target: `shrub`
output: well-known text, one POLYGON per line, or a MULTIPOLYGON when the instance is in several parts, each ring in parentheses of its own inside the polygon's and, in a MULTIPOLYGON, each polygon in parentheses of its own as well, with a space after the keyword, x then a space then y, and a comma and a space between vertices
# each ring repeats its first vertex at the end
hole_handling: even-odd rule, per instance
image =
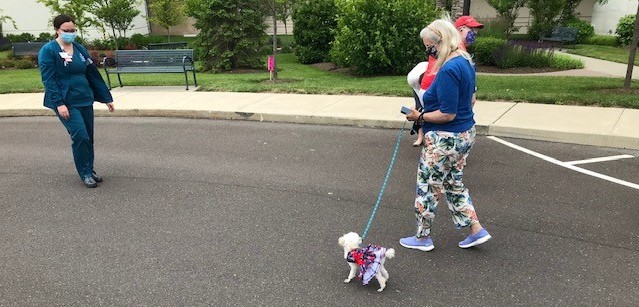
POLYGON ((15 61, 15 67, 18 69, 28 69, 33 68, 35 67, 34 62, 33 60, 27 59, 21 59, 15 61))
POLYGON ((634 30, 634 25, 636 17, 635 15, 626 15, 620 19, 618 25, 617 23, 616 32, 620 43, 625 46, 630 45, 633 36, 634 30))
POLYGON ((6 36, 12 43, 19 42, 31 42, 36 41, 36 39, 34 35, 25 32, 17 35, 13 34, 7 34, 6 36))
POLYGON ((469 52, 474 55, 474 61, 479 64, 488 65, 496 65, 493 55, 493 53, 505 44, 506 40, 500 38, 488 37, 482 37, 477 38, 476 42, 468 48, 469 52))
POLYGON ((114 40, 106 39, 95 39, 89 43, 87 47, 88 49, 103 50, 113 50, 115 49, 115 45, 113 41, 114 40))
POLYGON ((581 60, 573 58, 569 56, 561 54, 554 54, 551 59, 551 67, 556 68, 561 70, 576 69, 580 69, 584 68, 584 64, 581 60))
POLYGON ((537 40, 540 36, 549 35, 558 24, 558 18, 565 4, 564 1, 548 0, 538 0, 534 1, 528 1, 528 6, 530 10, 530 14, 533 18, 532 25, 529 27, 528 32, 530 39, 537 40))
POLYGON ((36 40, 36 41, 41 42, 47 42, 54 39, 55 38, 54 34, 47 32, 41 32, 36 40))
POLYGON ((241 67, 262 67, 261 51, 266 41, 265 28, 266 30, 264 4, 262 0, 187 0, 187 14, 195 19, 195 27, 201 31, 197 37, 198 51, 203 62, 202 71, 214 70, 226 70, 241 67))
POLYGON ((575 17, 570 19, 565 22, 564 26, 570 27, 578 29, 577 43, 584 43, 586 40, 594 35, 594 28, 591 24, 575 17))
POLYGON ((296 3, 293 8, 292 17, 295 27, 293 35, 296 45, 295 52, 297 59, 300 63, 308 64, 322 62, 328 59, 329 53, 337 24, 336 18, 337 10, 334 0, 307 0, 296 3))
POLYGON ((338 28, 330 54, 332 60, 337 64, 344 67, 351 67, 355 75, 406 74, 417 62, 425 60, 424 46, 419 36, 419 31, 437 16, 433 3, 420 0, 335 0, 338 11, 338 28))
POLYGON ((609 35, 594 35, 594 36, 587 38, 584 43, 586 44, 593 45, 611 46, 616 47, 619 45, 618 37, 617 36, 609 35))
POLYGON ((499 18, 491 19, 484 23, 484 28, 480 29, 479 35, 482 37, 490 37, 497 38, 506 39, 506 34, 507 26, 499 18))
POLYGON ((0 68, 3 69, 13 67, 15 66, 15 61, 10 59, 0 59, 0 68))

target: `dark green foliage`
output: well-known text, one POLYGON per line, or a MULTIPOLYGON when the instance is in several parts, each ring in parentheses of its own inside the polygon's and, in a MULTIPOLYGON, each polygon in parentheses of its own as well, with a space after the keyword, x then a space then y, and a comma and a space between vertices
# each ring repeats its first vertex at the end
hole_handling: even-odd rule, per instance
POLYGON ((484 65, 496 65, 495 60, 493 57, 493 53, 501 47, 505 45, 506 41, 505 39, 490 37, 484 37, 482 36, 477 38, 476 42, 468 48, 469 53, 473 54, 473 58, 476 63, 484 65))
POLYGON ((334 0, 307 0, 296 3, 293 8, 292 19, 295 25, 294 34, 295 43, 296 43, 295 53, 299 62, 306 64, 316 63, 325 61, 328 57, 337 24, 336 17, 337 11, 334 0))
POLYGON ((577 37, 577 43, 584 43, 586 40, 594 35, 594 28, 591 24, 575 17, 570 19, 565 22, 564 26, 568 27, 577 28, 579 31, 577 37))
POLYGON ((634 31, 634 25, 636 17, 635 15, 626 15, 620 19, 617 25, 616 30, 616 34, 618 35, 619 41, 622 45, 627 46, 631 43, 634 31))
POLYGON ((479 32, 479 37, 490 37, 506 39, 506 33, 507 27, 503 21, 498 18, 494 18, 487 21, 488 22, 483 22, 484 26, 479 32))
POLYGON ((529 1, 528 6, 530 9, 530 13, 533 18, 532 24, 528 30, 529 37, 534 40, 538 39, 542 36, 549 36, 559 23, 559 17, 565 5, 565 0, 537 0, 535 1, 529 1))
POLYGON ((8 39, 13 43, 18 42, 31 42, 36 41, 36 39, 34 35, 30 33, 24 32, 26 33, 16 34, 7 34, 6 37, 8 39))
POLYGON ((354 74, 361 75, 377 75, 388 74, 395 75, 406 74, 417 63, 426 59, 423 44, 419 36, 420 30, 436 18, 436 12, 433 3, 420 0, 336 0, 338 11, 338 28, 330 55, 332 60, 340 66, 351 67, 354 74))
POLYGON ((7 58, 8 59, 0 59, 0 69, 10 68, 15 66, 15 61, 11 59, 7 58))
POLYGON ((15 60, 14 65, 15 63, 15 68, 20 69, 27 69, 34 68, 35 66, 35 60, 33 59, 29 59, 25 58, 23 59, 15 60))
POLYGON ((508 44, 504 44, 493 52, 493 57, 497 66, 503 69, 519 67, 529 67, 536 68, 551 67, 553 53, 550 51, 541 49, 529 48, 522 46, 508 44))
POLYGON ((166 37, 157 36, 153 36, 138 34, 133 34, 128 40, 128 44, 133 46, 136 47, 132 49, 142 49, 146 48, 149 44, 165 42, 166 38, 166 37))
POLYGON ((46 42, 54 39, 55 37, 55 35, 51 33, 47 32, 44 32, 40 33, 36 40, 40 42, 46 42))
POLYGON ((265 32, 266 28, 264 3, 260 0, 187 0, 187 14, 195 19, 195 27, 200 30, 197 42, 199 47, 198 54, 203 62, 202 71, 214 70, 227 70, 242 67, 258 67, 262 65, 261 57, 263 53, 261 51, 267 40, 265 32))

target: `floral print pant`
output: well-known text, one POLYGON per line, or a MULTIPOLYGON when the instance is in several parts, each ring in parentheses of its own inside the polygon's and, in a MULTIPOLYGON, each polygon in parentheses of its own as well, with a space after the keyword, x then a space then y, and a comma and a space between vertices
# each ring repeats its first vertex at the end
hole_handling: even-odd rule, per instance
POLYGON ((415 206, 415 213, 417 221, 417 238, 429 236, 432 223, 434 219, 438 202, 444 193, 448 206, 452 214, 453 221, 457 228, 469 226, 479 222, 469 193, 462 182, 463 170, 467 158, 475 140, 476 131, 474 127, 467 131, 459 133, 439 131, 429 131, 425 133, 425 143, 420 155, 420 161, 417 173, 417 180, 415 206))

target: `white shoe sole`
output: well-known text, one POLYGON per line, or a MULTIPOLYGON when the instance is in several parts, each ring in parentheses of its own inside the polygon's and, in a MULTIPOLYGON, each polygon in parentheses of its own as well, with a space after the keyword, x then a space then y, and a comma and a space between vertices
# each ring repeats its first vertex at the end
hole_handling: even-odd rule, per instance
POLYGON ((485 243, 487 241, 492 238, 491 235, 487 235, 487 236, 481 238, 469 244, 465 245, 457 245, 461 248, 468 248, 485 243))
POLYGON ((400 240, 400 245, 406 248, 413 249, 415 249, 423 251, 430 251, 434 249, 434 245, 426 246, 412 246, 403 244, 400 240))

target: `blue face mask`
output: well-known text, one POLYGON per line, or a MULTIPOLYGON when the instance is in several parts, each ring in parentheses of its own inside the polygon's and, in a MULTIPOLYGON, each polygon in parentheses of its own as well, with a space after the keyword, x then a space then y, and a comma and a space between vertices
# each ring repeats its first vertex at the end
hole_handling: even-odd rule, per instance
POLYGON ((69 43, 73 43, 76 37, 77 37, 77 33, 72 33, 62 32, 61 34, 61 38, 64 42, 69 43))
POLYGON ((473 44, 476 40, 476 36, 477 36, 476 32, 471 30, 471 31, 468 32, 466 36, 466 44, 469 45, 473 44))

